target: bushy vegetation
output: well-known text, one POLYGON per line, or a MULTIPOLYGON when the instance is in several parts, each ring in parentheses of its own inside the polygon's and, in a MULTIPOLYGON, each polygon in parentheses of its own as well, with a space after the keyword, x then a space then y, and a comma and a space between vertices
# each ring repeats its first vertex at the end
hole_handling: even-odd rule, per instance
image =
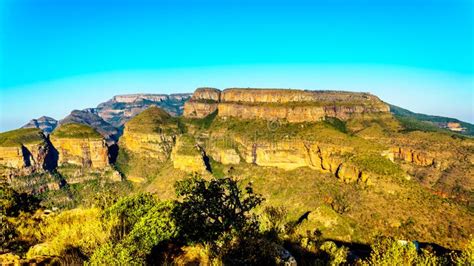
POLYGON ((291 219, 286 208, 269 206, 257 211, 264 198, 254 192, 251 184, 245 185, 231 178, 204 179, 199 176, 194 176, 175 183, 177 200, 160 201, 155 195, 147 193, 132 194, 98 207, 80 208, 47 214, 31 209, 19 210, 19 195, 5 185, 1 191, 0 203, 4 214, 8 213, 7 220, 2 220, 1 235, 3 252, 13 252, 17 255, 0 255, 0 261, 17 259, 19 254, 28 260, 51 258, 63 264, 118 265, 152 265, 172 263, 186 264, 198 262, 217 265, 274 265, 297 261, 305 265, 343 265, 347 264, 368 265, 471 265, 474 261, 474 238, 464 251, 438 254, 428 249, 419 249, 413 242, 384 237, 375 238, 373 246, 365 250, 371 254, 352 253, 350 246, 324 238, 318 229, 301 234, 294 229, 306 220, 307 214, 297 219, 291 219))

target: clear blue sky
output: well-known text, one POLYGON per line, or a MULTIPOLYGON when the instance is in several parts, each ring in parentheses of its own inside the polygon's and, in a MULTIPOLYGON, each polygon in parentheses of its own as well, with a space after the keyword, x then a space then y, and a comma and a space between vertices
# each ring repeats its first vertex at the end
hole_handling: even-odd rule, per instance
POLYGON ((473 99, 474 74, 473 59, 473 0, 376 0, 274 1, 244 0, 239 1, 129 0, 0 0, 0 131, 19 127, 30 119, 44 115, 60 119, 73 109, 92 107, 118 93, 149 92, 155 93, 192 92, 196 86, 229 87, 233 86, 284 87, 311 89, 338 89, 373 92, 384 100, 415 111, 455 117, 474 122, 473 99))

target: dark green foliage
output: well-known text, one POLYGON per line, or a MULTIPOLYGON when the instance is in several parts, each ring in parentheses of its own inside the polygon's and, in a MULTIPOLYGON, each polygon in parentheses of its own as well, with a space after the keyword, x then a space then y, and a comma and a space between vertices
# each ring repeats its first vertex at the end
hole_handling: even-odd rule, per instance
POLYGON ((209 129, 212 123, 215 119, 218 113, 217 109, 216 111, 210 114, 203 118, 197 119, 187 119, 187 122, 196 126, 200 129, 209 129))
POLYGON ((39 206, 39 200, 35 197, 31 195, 24 193, 18 193, 14 190, 5 182, 0 182, 0 216, 17 216, 21 212, 32 212, 36 210, 39 206))
POLYGON ((345 122, 337 118, 333 117, 326 117, 325 120, 325 122, 333 127, 339 131, 343 133, 347 133, 347 130, 345 122))
POLYGON ((177 222, 183 229, 184 238, 191 242, 212 242, 217 240, 224 234, 230 234, 235 233, 240 234, 253 229, 258 225, 256 221, 249 212, 260 204, 264 198, 254 193, 250 183, 245 189, 245 193, 239 188, 237 182, 230 178, 213 179, 209 181, 203 179, 197 176, 176 182, 175 186, 176 194, 183 201, 175 208, 175 215, 177 222))
POLYGON ((148 193, 144 193, 122 198, 113 205, 104 211, 104 219, 109 220, 115 221, 112 230, 113 237, 117 240, 121 240, 132 230, 134 225, 139 221, 139 219, 149 212, 152 207, 158 203, 157 199, 148 193))

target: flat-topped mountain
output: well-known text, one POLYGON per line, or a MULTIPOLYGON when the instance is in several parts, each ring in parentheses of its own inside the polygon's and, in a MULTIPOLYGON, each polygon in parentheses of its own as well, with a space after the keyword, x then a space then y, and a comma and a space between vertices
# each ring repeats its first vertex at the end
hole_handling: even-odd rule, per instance
POLYGON ((284 119, 290 122, 301 122, 318 121, 323 120, 327 117, 335 117, 344 120, 355 117, 368 116, 375 114, 389 114, 389 107, 377 97, 368 93, 360 93, 337 91, 316 91, 300 90, 278 89, 250 89, 232 88, 221 91, 217 89, 209 88, 199 88, 193 95, 190 100, 184 105, 184 116, 189 117, 202 118, 217 110, 218 117, 237 117, 247 119, 263 119, 267 120, 284 119))
POLYGON ((36 128, 40 129, 47 134, 51 133, 56 127, 58 123, 58 121, 53 118, 45 116, 43 116, 37 119, 33 119, 21 128, 36 128))
POLYGON ((191 94, 184 93, 182 94, 172 94, 168 95, 164 94, 141 94, 119 95, 115 96, 109 101, 99 104, 93 111, 107 122, 116 127, 120 127, 127 121, 144 110, 152 106, 156 106, 161 108, 173 116, 178 116, 182 114, 184 102, 188 100, 191 96, 191 94))

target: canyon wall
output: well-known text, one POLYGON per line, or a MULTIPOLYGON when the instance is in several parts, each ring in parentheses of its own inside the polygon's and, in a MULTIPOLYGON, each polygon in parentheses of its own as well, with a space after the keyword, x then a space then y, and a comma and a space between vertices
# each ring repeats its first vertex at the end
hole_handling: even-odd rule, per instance
POLYGON ((218 110, 218 117, 236 117, 244 119, 263 119, 267 120, 284 119, 290 122, 311 122, 324 120, 327 117, 334 117, 345 120, 355 117, 359 117, 370 116, 374 114, 389 114, 389 106, 384 103, 377 97, 368 93, 359 93, 336 91, 317 91, 295 90, 265 89, 241 89, 237 88, 227 89, 222 92, 216 89, 208 88, 198 88, 189 101, 185 103, 183 116, 193 118, 202 118, 218 110))

